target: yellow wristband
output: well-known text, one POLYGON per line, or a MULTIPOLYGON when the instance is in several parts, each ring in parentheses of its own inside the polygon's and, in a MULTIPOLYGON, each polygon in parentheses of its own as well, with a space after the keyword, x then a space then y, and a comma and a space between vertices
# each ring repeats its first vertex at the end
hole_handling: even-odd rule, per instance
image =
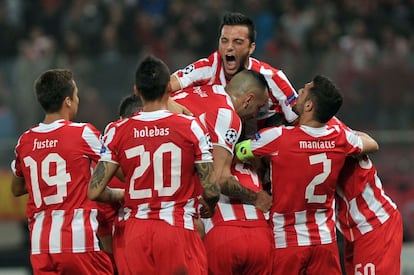
POLYGON ((252 158, 254 158, 254 154, 252 153, 251 146, 251 140, 249 139, 250 140, 245 140, 237 144, 236 144, 235 148, 236 152, 236 155, 239 160, 246 160, 252 158))

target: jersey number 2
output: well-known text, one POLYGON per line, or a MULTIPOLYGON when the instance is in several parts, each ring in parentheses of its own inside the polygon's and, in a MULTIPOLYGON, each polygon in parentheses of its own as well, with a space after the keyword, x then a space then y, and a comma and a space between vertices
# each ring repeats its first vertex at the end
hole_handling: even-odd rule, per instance
POLYGON ((309 157, 309 161, 311 165, 322 163, 323 168, 322 172, 315 176, 312 180, 307 186, 305 192, 305 199, 306 197, 308 203, 325 203, 327 198, 326 194, 324 195, 317 195, 313 192, 315 192, 315 187, 318 185, 323 183, 328 177, 331 171, 331 160, 327 158, 327 157, 326 153, 323 153, 319 154, 313 155, 309 157))

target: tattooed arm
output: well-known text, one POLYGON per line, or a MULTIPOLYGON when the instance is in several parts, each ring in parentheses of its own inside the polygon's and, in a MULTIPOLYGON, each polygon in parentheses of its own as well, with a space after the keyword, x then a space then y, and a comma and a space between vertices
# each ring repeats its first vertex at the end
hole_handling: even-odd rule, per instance
POLYGON ((213 150, 214 160, 214 167, 218 180, 221 189, 221 193, 229 197, 240 200, 244 203, 255 205, 259 209, 264 212, 268 211, 270 209, 272 202, 272 197, 264 191, 255 192, 243 186, 231 173, 232 156, 230 152, 224 148, 220 146, 215 145, 213 150))
POLYGON ((214 167, 212 162, 205 162, 203 163, 196 163, 195 166, 198 173, 203 190, 202 196, 206 204, 211 211, 211 215, 214 214, 215 207, 219 199, 220 193, 220 188, 214 177, 214 167))
POLYGON ((103 202, 113 202, 122 201, 124 198, 124 191, 125 190, 121 189, 110 188, 106 186, 115 174, 119 166, 114 163, 102 161, 99 161, 94 171, 88 187, 88 198, 92 200, 103 202))

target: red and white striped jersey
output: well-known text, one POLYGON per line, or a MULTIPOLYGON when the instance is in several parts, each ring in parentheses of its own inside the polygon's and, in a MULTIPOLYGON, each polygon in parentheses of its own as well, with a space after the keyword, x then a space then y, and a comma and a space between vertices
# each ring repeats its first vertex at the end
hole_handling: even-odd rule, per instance
MULTIPOLYGON (((220 199, 217 205, 216 211, 213 217, 208 219, 202 219, 204 224, 206 233, 208 233, 214 226, 222 224, 227 224, 243 226, 266 226, 268 225, 267 221, 269 217, 269 213, 264 213, 256 208, 254 205, 246 204, 234 199, 231 199, 221 193, 220 199)), ((257 174, 248 163, 234 163, 231 168, 232 175, 234 175, 241 184, 252 191, 256 192, 263 190, 261 181, 257 174)))
MULTIPOLYGON (((100 215, 98 220, 100 224, 98 232, 98 236, 102 236, 114 233, 113 232, 115 226, 124 226, 120 223, 124 223, 124 210, 122 205, 118 202, 114 203, 99 203, 100 209, 100 215)), ((116 188, 125 189, 125 183, 120 180, 116 177, 113 177, 109 183, 108 182, 108 187, 112 188, 116 188)), ((104 143, 105 141, 106 133, 112 128, 116 126, 120 122, 124 119, 120 118, 118 120, 111 122, 106 125, 102 139, 104 143)))
POLYGON ((92 172, 92 164, 98 161, 102 144, 100 140, 100 133, 93 125, 62 120, 58 120, 50 124, 41 123, 22 134, 15 149, 16 156, 11 166, 14 174, 19 177, 24 177, 28 190, 27 215, 31 237, 31 254, 48 253, 98 251, 99 247, 96 232, 98 226, 97 219, 97 203, 90 201, 87 197, 87 191, 92 172))
POLYGON ((126 214, 125 218, 150 219, 162 220, 172 225, 194 230, 193 217, 196 211, 195 206, 196 201, 195 194, 196 185, 193 179, 195 172, 194 163, 201 162, 212 162, 212 146, 207 131, 195 118, 170 112, 165 110, 150 112, 139 112, 134 116, 121 121, 107 132, 105 139, 105 147, 102 151, 101 160, 118 163, 123 171, 125 178, 125 204, 126 214))
POLYGON ((207 85, 203 86, 190 87, 176 92, 171 96, 176 102, 186 107, 200 120, 210 133, 211 140, 214 145, 218 145, 224 147, 233 155, 234 147, 240 136, 242 127, 241 119, 236 112, 230 97, 221 85, 214 85, 212 86, 207 85))
MULTIPOLYGON (((360 153, 362 149, 362 141, 359 136, 350 131, 336 127, 327 126, 319 128, 315 128, 303 126, 287 126, 267 128, 258 132, 250 142, 252 153, 256 156, 271 156, 270 168, 273 200, 271 212, 276 248, 313 245, 331 243, 335 241, 334 198, 336 185, 340 171, 347 155, 360 153)), ((237 148, 238 152, 247 149, 240 147, 249 146, 247 142, 242 146, 237 148)))
POLYGON ((361 160, 352 157, 348 157, 341 172, 336 190, 337 194, 336 198, 337 226, 343 235, 350 241, 355 241, 360 237, 376 228, 387 221, 397 208, 395 204, 385 193, 382 184, 375 167, 366 154, 361 160))
MULTIPOLYGON (((292 122, 297 118, 297 115, 293 112, 291 107, 293 106, 297 98, 297 94, 293 87, 284 73, 280 70, 274 68, 268 64, 251 57, 249 57, 249 64, 247 69, 253 70, 259 72, 265 76, 269 87, 269 97, 271 101, 270 108, 275 110, 276 112, 283 113, 287 121, 292 122)), ((174 74, 180 82, 181 88, 195 86, 219 84, 223 86, 227 85, 228 81, 225 77, 222 60, 218 51, 216 51, 206 58, 203 58, 189 65, 183 69, 177 70, 174 74)))

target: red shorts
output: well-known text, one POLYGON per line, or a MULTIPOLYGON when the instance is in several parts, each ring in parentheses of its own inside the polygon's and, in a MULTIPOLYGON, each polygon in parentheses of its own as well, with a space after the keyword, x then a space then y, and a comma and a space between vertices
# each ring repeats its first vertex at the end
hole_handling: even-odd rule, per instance
POLYGON ((126 222, 124 238, 125 238, 125 259, 127 263, 129 274, 157 274, 161 275, 166 274, 207 274, 207 259, 205 249, 201 240, 196 231, 185 229, 181 227, 172 226, 163 221, 157 220, 143 220, 133 218, 129 218, 126 222))
POLYGON ((124 245, 125 247, 124 238, 125 222, 121 222, 116 225, 114 231, 112 245, 113 243, 113 254, 117 270, 118 275, 125 275, 129 273, 128 270, 125 259, 124 252, 124 245))
POLYGON ((272 265, 273 237, 271 226, 263 227, 244 227, 223 225, 221 224, 212 228, 206 235, 204 239, 204 244, 206 248, 208 261, 209 274, 224 274, 272 274, 272 265))
POLYGON ((113 274, 113 266, 110 258, 104 251, 98 251, 96 252, 72 253, 44 254, 39 254, 31 255, 30 259, 33 270, 33 274, 105 274, 113 274))
POLYGON ((329 244, 280 248, 274 249, 273 270, 273 274, 279 274, 283 275, 288 274, 305 274, 309 275, 332 274, 332 275, 341 274, 341 269, 340 265, 338 247, 336 242, 329 244))
POLYGON ((345 247, 344 252, 345 266, 347 274, 355 274, 368 275, 375 274, 379 275, 384 274, 400 274, 400 260, 402 248, 402 238, 403 234, 402 221, 399 211, 395 211, 389 219, 383 224, 372 231, 365 234, 353 242, 348 241, 344 238, 344 243, 345 247))

